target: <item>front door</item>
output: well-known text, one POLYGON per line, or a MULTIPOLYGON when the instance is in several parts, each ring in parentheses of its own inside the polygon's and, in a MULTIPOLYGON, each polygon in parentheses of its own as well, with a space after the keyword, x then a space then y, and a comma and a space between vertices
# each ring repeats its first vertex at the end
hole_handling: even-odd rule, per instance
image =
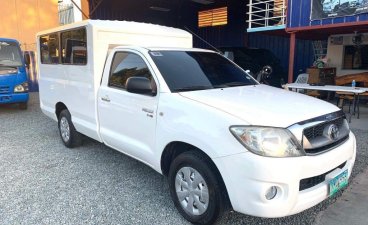
MULTIPOLYGON (((158 103, 157 91, 151 95, 147 95, 131 93, 126 91, 126 81, 129 77, 138 76, 143 76, 149 78, 153 87, 156 87, 156 83, 152 75, 151 70, 143 55, 133 51, 116 51, 111 60, 111 69, 104 72, 103 79, 98 95, 98 111, 100 123, 100 133, 105 144, 118 150, 134 157, 148 164, 153 158, 153 150, 155 143, 156 117, 156 111, 158 103)), ((110 65, 108 60, 106 65, 110 65)))

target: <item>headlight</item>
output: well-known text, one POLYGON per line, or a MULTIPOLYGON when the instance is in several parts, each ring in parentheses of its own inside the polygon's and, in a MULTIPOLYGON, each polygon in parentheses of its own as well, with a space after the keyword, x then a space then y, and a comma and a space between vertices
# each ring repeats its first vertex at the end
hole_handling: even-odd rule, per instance
POLYGON ((287 129, 267 127, 241 126, 233 126, 229 128, 233 135, 250 151, 254 153, 262 156, 277 157, 289 157, 304 156, 305 153, 301 146, 293 135, 287 129))
POLYGON ((14 91, 15 93, 28 92, 29 88, 28 87, 28 82, 25 82, 19 85, 15 86, 14 91))

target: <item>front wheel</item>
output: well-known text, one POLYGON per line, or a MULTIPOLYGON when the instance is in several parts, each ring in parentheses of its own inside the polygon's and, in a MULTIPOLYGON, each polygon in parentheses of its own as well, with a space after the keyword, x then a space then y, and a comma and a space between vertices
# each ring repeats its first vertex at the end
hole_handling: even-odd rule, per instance
POLYGON ((219 178, 215 172, 213 166, 202 155, 195 151, 190 151, 181 154, 175 159, 170 167, 169 176, 169 180, 170 193, 176 207, 183 217, 192 223, 197 224, 212 224, 224 213, 226 202, 221 184, 219 178))
POLYGON ((72 122, 70 113, 68 110, 64 110, 60 113, 58 123, 59 131, 61 138, 65 146, 69 148, 78 147, 81 143, 81 134, 77 132, 72 122))

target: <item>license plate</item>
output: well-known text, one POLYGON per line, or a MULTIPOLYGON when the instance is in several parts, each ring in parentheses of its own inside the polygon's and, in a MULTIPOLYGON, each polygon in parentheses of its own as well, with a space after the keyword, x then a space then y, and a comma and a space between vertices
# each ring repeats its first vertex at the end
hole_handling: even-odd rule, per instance
POLYGON ((335 194, 340 190, 348 185, 348 170, 345 170, 345 171, 335 177, 329 181, 329 196, 333 196, 335 194))

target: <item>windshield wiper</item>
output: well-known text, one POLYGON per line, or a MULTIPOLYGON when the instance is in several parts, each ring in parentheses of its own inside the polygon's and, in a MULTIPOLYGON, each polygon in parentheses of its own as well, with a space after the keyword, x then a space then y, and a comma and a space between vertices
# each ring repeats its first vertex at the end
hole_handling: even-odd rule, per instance
POLYGON ((213 87, 211 86, 190 86, 186 87, 178 88, 174 89, 175 92, 188 91, 203 90, 209 89, 213 89, 213 87))
POLYGON ((242 86, 246 86, 251 85, 253 84, 242 82, 227 82, 229 83, 225 83, 220 85, 214 86, 217 87, 231 87, 242 86))

